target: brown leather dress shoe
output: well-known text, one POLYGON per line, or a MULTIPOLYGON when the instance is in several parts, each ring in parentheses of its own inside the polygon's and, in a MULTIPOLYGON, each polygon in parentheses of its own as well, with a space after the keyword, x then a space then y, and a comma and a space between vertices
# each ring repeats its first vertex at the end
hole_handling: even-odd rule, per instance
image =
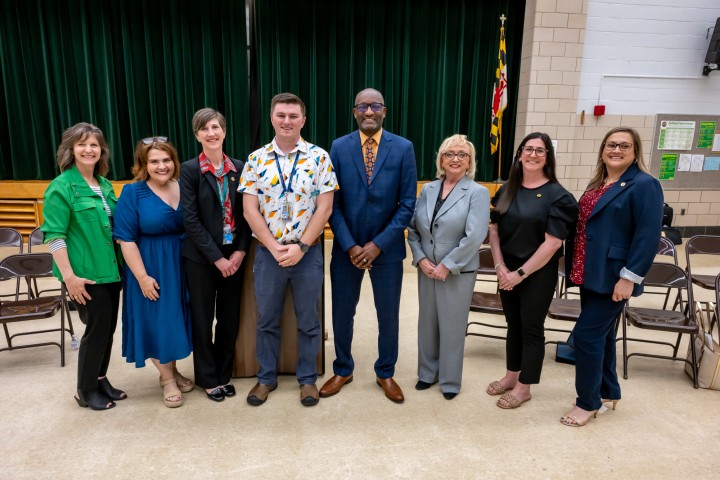
POLYGON ((247 401, 250 405, 255 406, 262 405, 266 401, 269 394, 271 392, 277 388, 277 384, 269 385, 262 384, 257 382, 256 385, 252 388, 247 397, 247 401))
POLYGON ((384 391, 387 398, 396 403, 401 403, 405 400, 401 389, 392 377, 384 379, 377 377, 376 382, 384 391))
POLYGON ((316 384, 301 384, 300 387, 300 394, 301 404, 308 407, 316 405, 319 401, 319 393, 316 384))
POLYGON ((319 396, 323 398, 329 397, 334 395, 338 393, 345 384, 351 383, 353 379, 352 375, 345 377, 337 375, 333 375, 321 388, 319 392, 319 396))

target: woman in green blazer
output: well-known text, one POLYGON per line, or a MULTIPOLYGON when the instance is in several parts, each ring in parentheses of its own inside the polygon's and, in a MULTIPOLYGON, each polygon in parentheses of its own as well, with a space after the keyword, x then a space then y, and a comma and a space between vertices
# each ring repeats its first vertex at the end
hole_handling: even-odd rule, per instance
POLYGON ((86 328, 80 344, 78 359, 77 403, 82 407, 89 407, 94 410, 105 410, 115 406, 114 401, 126 398, 125 392, 114 388, 106 377, 117 319, 121 282, 120 257, 115 243, 112 239, 112 215, 117 199, 110 182, 102 176, 108 172, 109 148, 100 129, 88 123, 78 123, 64 132, 57 154, 57 161, 61 173, 48 187, 44 196, 44 222, 41 228, 45 243, 49 243, 54 262, 54 274, 66 286, 69 297, 75 305, 86 328))

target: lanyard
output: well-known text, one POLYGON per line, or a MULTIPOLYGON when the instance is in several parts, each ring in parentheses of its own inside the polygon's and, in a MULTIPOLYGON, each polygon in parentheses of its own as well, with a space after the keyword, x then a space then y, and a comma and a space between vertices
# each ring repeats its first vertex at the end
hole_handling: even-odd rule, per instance
POLYGON ((288 181, 287 188, 284 179, 284 175, 282 171, 278 157, 276 152, 274 152, 275 160, 279 175, 280 182, 283 189, 283 195, 288 192, 293 193, 292 186, 293 176, 294 178, 297 163, 299 158, 300 151, 298 150, 296 154, 295 158, 290 174, 288 181))
POLYGON ((228 185, 227 175, 223 175, 222 178, 222 183, 218 182, 218 191, 220 203, 220 204, 223 208, 225 204, 225 200, 229 190, 228 185))

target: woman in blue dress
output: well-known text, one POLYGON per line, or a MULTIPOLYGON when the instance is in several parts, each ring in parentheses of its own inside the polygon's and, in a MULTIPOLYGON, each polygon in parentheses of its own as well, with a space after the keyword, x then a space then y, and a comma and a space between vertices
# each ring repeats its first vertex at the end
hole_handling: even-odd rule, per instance
POLYGON ((129 269, 124 277, 122 321, 122 353, 129 363, 133 363, 142 368, 149 357, 159 371, 164 402, 167 407, 180 407, 183 403, 182 393, 193 390, 193 382, 179 373, 175 361, 188 357, 192 350, 191 324, 184 270, 181 260, 181 247, 184 231, 178 179, 179 175, 179 162, 176 150, 166 137, 152 137, 141 140, 137 145, 133 170, 136 182, 125 186, 115 212, 114 238, 121 246, 125 261, 129 269))

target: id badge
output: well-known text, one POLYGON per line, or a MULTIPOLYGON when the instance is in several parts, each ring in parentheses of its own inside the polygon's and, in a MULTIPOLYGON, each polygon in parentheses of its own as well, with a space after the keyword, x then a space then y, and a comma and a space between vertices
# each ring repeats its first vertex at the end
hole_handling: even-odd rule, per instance
POLYGON ((292 211, 292 206, 288 201, 284 202, 281 211, 281 220, 286 221, 290 220, 291 215, 292 211))
POLYGON ((229 225, 224 225, 223 230, 223 243, 224 245, 228 245, 233 243, 233 234, 231 230, 229 225))

